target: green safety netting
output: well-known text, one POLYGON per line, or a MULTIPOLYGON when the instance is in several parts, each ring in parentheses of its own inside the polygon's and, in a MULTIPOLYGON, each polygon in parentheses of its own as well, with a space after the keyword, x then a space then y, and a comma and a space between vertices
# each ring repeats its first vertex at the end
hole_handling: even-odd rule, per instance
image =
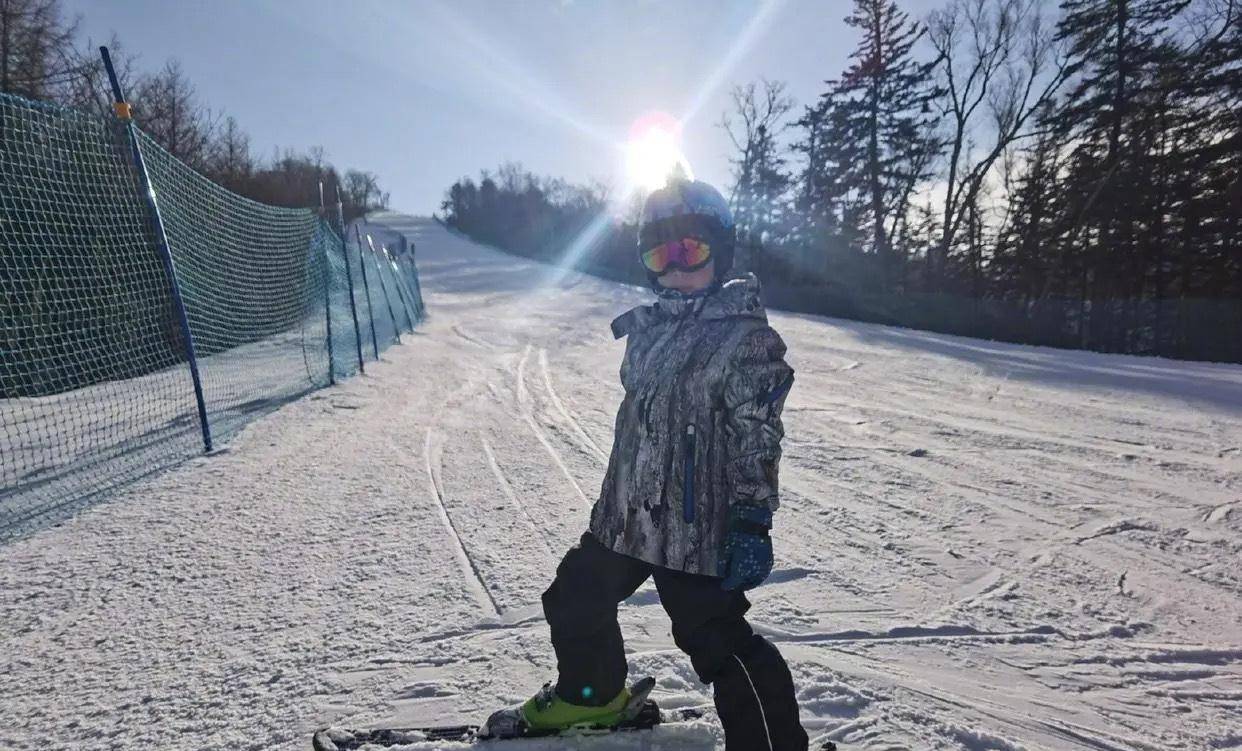
MULTIPOLYGON (((119 486, 204 450, 203 432, 190 372, 189 352, 155 231, 154 214, 133 159, 128 127, 123 122, 0 94, 0 405, 0 538, 58 520, 119 486)), ((229 192, 188 168, 142 133, 136 132, 166 233, 201 378, 208 430, 217 445, 261 413, 359 369, 359 340, 364 359, 373 359, 423 317, 415 270, 379 249, 346 245, 334 229, 312 210, 270 207, 229 192)))

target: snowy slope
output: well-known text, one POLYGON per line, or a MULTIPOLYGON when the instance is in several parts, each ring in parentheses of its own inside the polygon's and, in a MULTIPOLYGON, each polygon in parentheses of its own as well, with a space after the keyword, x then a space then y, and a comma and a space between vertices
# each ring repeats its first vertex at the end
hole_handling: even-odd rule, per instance
MULTIPOLYGON (((248 427, 226 451, 153 478, 65 524, 0 549, 0 748, 304 749, 315 726, 477 721, 493 707, 526 697, 555 672, 537 599, 561 554, 583 530, 610 448, 621 346, 607 332, 611 317, 648 297, 645 292, 481 249, 425 220, 390 214, 373 219, 372 232, 402 232, 415 241, 430 320, 361 376, 298 401, 248 427)), ((858 749, 1201 749, 1242 747, 1242 368, 1014 346, 807 316, 773 314, 799 378, 788 404, 775 575, 754 597, 753 621, 784 650, 795 673, 808 729, 858 749)), ((659 676, 658 698, 667 706, 703 705, 711 699, 674 646, 654 589, 645 586, 621 610, 633 672, 659 676)), ((707 724, 606 741, 609 748, 712 749, 716 734, 707 724)), ((571 745, 515 743, 513 751, 571 745)))

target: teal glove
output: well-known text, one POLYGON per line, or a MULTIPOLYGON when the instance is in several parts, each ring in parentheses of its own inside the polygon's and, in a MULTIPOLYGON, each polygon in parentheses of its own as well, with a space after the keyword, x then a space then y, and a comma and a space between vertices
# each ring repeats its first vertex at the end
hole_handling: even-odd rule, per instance
POLYGON ((721 587, 726 590, 748 590, 759 586, 771 573, 773 566, 773 553, 769 532, 772 522, 772 511, 764 507, 749 505, 736 505, 731 509, 729 528, 718 558, 719 569, 725 577, 721 587))

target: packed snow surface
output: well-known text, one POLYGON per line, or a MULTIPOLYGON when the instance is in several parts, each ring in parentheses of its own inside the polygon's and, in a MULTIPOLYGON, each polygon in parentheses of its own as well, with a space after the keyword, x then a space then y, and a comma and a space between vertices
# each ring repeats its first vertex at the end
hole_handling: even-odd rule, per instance
MULTIPOLYGON (((623 343, 612 341, 607 323, 650 293, 497 253, 455 236, 427 220, 388 214, 372 218, 371 232, 404 234, 415 242, 430 319, 360 376, 286 406, 244 430, 225 450, 148 479, 62 525, 0 547, 0 743, 3 749, 305 749, 316 726, 479 722, 491 709, 524 699, 554 675, 554 660, 538 601, 561 555, 583 531, 609 452, 623 343)), ((1150 750, 1242 748, 1242 368, 1025 347, 815 317, 774 313, 798 379, 786 407, 781 509, 776 518, 777 571, 753 596, 752 622, 778 644, 792 665, 807 728, 850 749, 1150 750)), ((658 676, 657 698, 667 706, 706 706, 711 696, 675 648, 655 590, 648 585, 620 609, 633 673, 658 676)), ((712 722, 602 740, 595 748, 712 749, 720 740, 712 722)), ((513 750, 575 747, 563 742, 515 743, 513 750)))

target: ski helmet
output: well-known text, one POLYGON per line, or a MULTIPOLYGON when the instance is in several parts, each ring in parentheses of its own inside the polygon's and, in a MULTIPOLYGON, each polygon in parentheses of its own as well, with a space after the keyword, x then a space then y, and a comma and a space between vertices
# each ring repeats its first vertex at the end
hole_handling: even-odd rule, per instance
MULTIPOLYGON (((638 255, 660 243, 679 240, 689 237, 702 240, 710 246, 716 279, 721 280, 733 264, 735 240, 734 221, 726 199, 714 188, 705 182, 674 178, 648 196, 644 204, 638 232, 638 255)), ((649 281, 658 288, 655 273, 648 272, 649 281)))

